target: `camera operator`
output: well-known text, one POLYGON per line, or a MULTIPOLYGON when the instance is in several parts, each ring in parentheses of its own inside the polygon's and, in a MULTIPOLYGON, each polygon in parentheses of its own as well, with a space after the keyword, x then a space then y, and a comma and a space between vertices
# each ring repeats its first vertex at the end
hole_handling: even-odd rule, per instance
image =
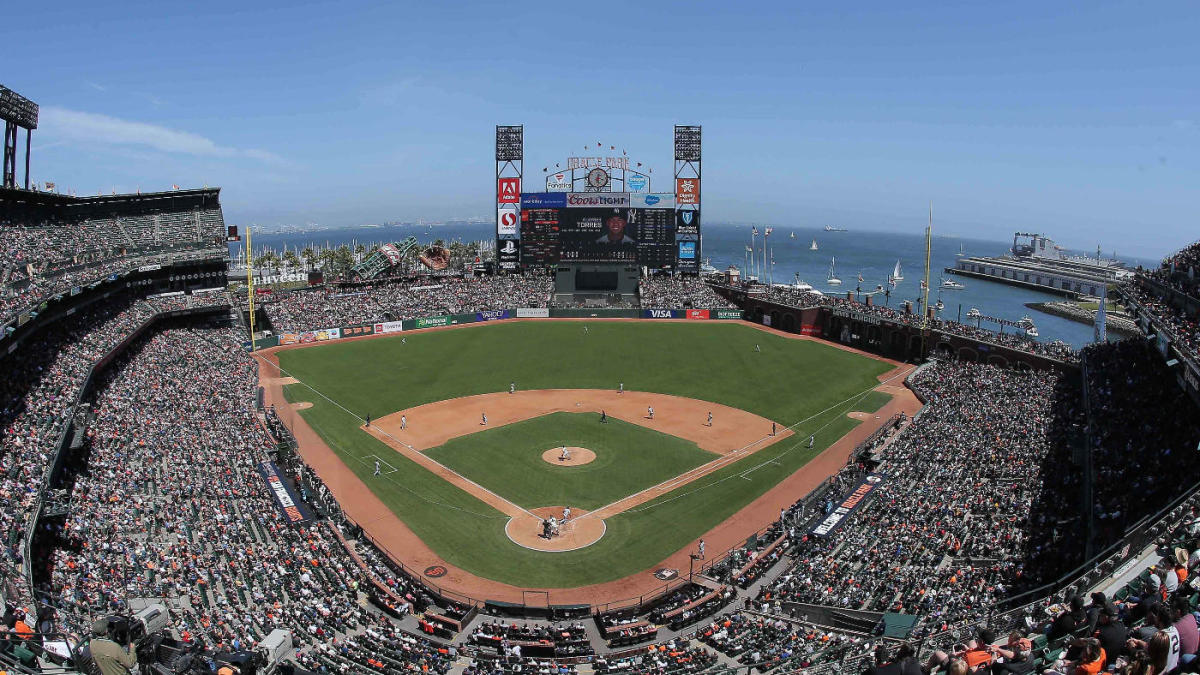
POLYGON ((130 647, 128 626, 121 623, 110 623, 109 619, 103 618, 96 621, 93 626, 93 637, 89 644, 92 659, 100 675, 128 675, 133 672, 137 664, 136 652, 130 647))

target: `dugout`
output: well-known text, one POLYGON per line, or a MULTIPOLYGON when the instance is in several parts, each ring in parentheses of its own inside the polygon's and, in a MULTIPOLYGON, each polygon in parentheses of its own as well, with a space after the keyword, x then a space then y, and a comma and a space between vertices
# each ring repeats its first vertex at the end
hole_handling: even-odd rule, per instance
POLYGON ((558 265, 555 272, 554 303, 559 306, 607 307, 637 303, 639 267, 625 263, 564 263, 558 265))

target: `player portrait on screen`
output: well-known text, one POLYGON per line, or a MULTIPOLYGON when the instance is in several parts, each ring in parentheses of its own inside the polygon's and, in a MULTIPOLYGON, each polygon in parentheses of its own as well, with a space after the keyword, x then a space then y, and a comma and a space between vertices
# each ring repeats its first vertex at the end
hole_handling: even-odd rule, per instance
POLYGON ((619 213, 614 213, 604 219, 604 224, 605 228, 604 232, 600 237, 596 239, 596 243, 611 244, 629 244, 634 243, 634 240, 626 234, 628 219, 619 213))

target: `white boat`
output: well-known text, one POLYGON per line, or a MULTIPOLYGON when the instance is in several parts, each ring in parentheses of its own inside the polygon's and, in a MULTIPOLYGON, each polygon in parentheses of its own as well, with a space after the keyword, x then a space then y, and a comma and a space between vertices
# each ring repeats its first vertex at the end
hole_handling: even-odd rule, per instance
POLYGON ((794 283, 790 284, 783 283, 775 284, 775 287, 803 292, 813 292, 813 287, 810 285, 800 280, 799 273, 795 273, 794 278, 794 283))
POLYGON ((829 274, 829 278, 827 280, 827 285, 839 285, 843 282, 835 275, 836 258, 831 258, 831 265, 829 274))
POLYGON ((1025 330, 1025 335, 1030 338, 1035 338, 1039 337, 1039 333, 1036 327, 1031 326, 1025 330))
POLYGON ((904 279, 901 268, 901 264, 899 260, 897 260, 892 276, 893 280, 900 281, 904 279))
POLYGON ((957 254, 958 257, 963 257, 965 254, 962 243, 960 243, 960 249, 958 253, 957 254))
POLYGON ((829 232, 843 232, 848 231, 844 228, 836 228, 829 225, 824 226, 824 231, 829 232))
POLYGON ((969 318, 977 318, 982 315, 980 311, 976 308, 972 307, 968 311, 966 315, 969 318))
POLYGON ((941 288, 948 290, 961 290, 965 288, 964 284, 963 284, 952 279, 943 279, 941 283, 941 288))
POLYGON ((789 239, 795 239, 795 233, 791 231, 789 239))
POLYGON ((818 246, 816 241, 817 240, 813 239, 810 248, 810 250, 814 251, 818 250, 818 246))
POLYGON ((705 276, 720 273, 711 263, 711 258, 705 258, 700 267, 700 274, 705 276))

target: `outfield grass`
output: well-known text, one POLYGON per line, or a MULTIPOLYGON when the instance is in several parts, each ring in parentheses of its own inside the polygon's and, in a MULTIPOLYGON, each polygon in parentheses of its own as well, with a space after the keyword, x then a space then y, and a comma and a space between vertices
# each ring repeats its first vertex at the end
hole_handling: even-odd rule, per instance
POLYGON ((735 323, 519 322, 491 326, 408 334, 391 338, 331 344, 280 352, 281 368, 304 383, 284 388, 289 401, 312 401, 314 406, 300 413, 346 463, 428 545, 450 563, 484 577, 519 586, 562 588, 611 581, 649 568, 754 500, 859 423, 845 416, 849 410, 876 411, 888 398, 871 390, 887 364, 818 343, 782 338, 735 323), (797 435, 646 504, 608 519, 605 537, 588 548, 564 553, 536 552, 513 544, 503 532, 507 517, 399 455, 358 428, 365 413, 377 417, 405 408, 459 396, 506 390, 511 380, 523 388, 612 388, 623 381, 626 388, 716 401, 793 426, 797 435), (394 456, 399 469, 382 480, 372 478, 371 455, 394 456), (806 448, 808 435, 815 434, 814 448, 806 448))
POLYGON ((695 443, 613 418, 603 425, 596 413, 564 413, 560 412, 456 438, 424 454, 493 492, 522 507, 566 506, 594 510, 718 458, 716 454, 700 449, 695 443), (553 466, 542 459, 543 451, 563 445, 583 447, 596 452, 595 462, 576 466, 553 466))

